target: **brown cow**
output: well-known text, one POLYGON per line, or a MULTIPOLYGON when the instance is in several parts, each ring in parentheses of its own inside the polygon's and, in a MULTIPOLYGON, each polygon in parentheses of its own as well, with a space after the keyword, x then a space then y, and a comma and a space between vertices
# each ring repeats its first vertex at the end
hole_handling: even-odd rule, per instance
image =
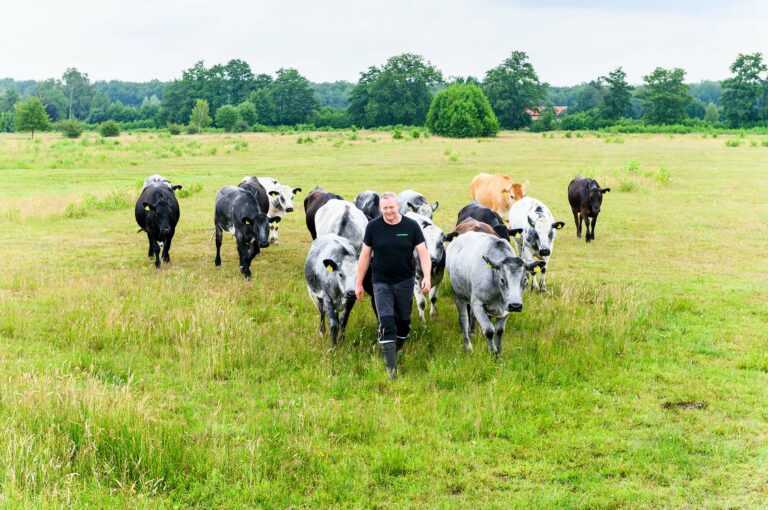
POLYGON ((493 210, 506 220, 508 216, 510 208, 515 201, 524 197, 528 182, 522 184, 513 182, 509 176, 502 174, 496 174, 492 175, 485 173, 481 173, 474 177, 471 184, 472 197, 483 205, 493 210))
POLYGON ((476 220, 473 218, 468 218, 458 224, 453 231, 445 235, 445 241, 449 242, 459 235, 469 232, 478 232, 487 233, 499 237, 499 235, 489 224, 476 220))

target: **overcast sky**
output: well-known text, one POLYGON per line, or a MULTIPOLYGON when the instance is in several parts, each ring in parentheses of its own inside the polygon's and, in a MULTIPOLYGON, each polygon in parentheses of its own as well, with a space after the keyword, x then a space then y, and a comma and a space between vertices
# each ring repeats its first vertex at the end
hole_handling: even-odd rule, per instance
POLYGON ((622 65, 631 83, 637 83, 656 66, 685 68, 688 82, 728 77, 728 67, 739 53, 768 52, 768 2, 761 0, 733 0, 729 2, 709 0, 507 0, 406 0, 369 2, 333 0, 251 0, 132 0, 26 0, 4 5, 0 36, 0 78, 37 79, 60 77, 68 66, 89 74, 91 81, 117 79, 129 81, 166 80, 177 78, 197 60, 204 60, 207 66, 237 58, 247 61, 255 73, 272 73, 280 67, 294 67, 312 81, 357 80, 359 73, 372 65, 381 65, 388 57, 405 52, 419 53, 449 76, 469 75, 481 77, 515 50, 526 51, 541 79, 553 85, 571 85, 588 81, 622 65))

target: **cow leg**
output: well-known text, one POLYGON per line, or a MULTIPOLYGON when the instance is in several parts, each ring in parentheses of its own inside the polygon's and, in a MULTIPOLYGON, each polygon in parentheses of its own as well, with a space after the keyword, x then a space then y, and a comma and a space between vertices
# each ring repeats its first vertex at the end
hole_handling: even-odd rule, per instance
POLYGON ((498 355, 499 354, 494 343, 495 329, 494 325, 486 313, 481 302, 473 302, 471 306, 474 315, 486 338, 489 350, 493 353, 498 355))
POLYGON ((585 224, 586 228, 586 232, 585 239, 588 244, 592 239, 591 240, 590 224, 590 220, 589 216, 585 216, 584 219, 585 224))
POLYGON ((170 263, 170 259, 169 252, 171 246, 172 236, 172 235, 168 237, 164 243, 163 247, 162 260, 167 263, 170 263))
POLYGON ((279 223, 271 223, 270 226, 269 240, 270 244, 279 245, 279 241, 278 234, 279 223))
POLYGON ((472 312, 471 308, 468 303, 466 306, 467 310, 469 325, 469 333, 472 335, 476 334, 475 333, 476 321, 473 313, 472 312))
POLYGON ((155 267, 159 269, 160 267, 160 248, 157 240, 152 236, 150 236, 150 251, 152 255, 149 256, 155 256, 155 267))
POLYGON ((353 298, 346 301, 346 302, 339 319, 340 323, 339 338, 340 341, 343 341, 345 336, 345 331, 350 314, 353 307, 356 299, 353 298))
POLYGON ((429 293, 431 307, 430 308, 430 316, 433 316, 437 314, 436 305, 438 294, 438 287, 436 286, 432 288, 431 289, 429 293))
POLYGON ((215 239, 216 247, 215 266, 221 266, 221 262, 220 251, 222 243, 223 231, 217 224, 215 227, 215 239))
POLYGON ((471 313, 469 310, 469 306, 463 301, 456 297, 454 297, 458 313, 459 324, 461 329, 464 341, 464 346, 466 351, 471 352, 473 351, 473 349, 469 334, 469 317, 471 313))
POLYGON ((152 236, 149 232, 145 232, 147 233, 149 249, 148 250, 148 258, 152 258, 154 254, 153 243, 154 245, 152 236))
POLYGON ((597 217, 597 215, 596 215, 592 218, 591 229, 591 239, 594 240, 595 238, 595 234, 594 234, 597 217))
POLYGON ((573 213, 576 228, 577 238, 581 238, 581 227, 582 229, 580 213, 576 211, 572 211, 573 213))
POLYGON ((496 349, 496 354, 500 355, 502 351, 502 337, 505 330, 506 320, 507 322, 508 315, 497 319, 495 324, 494 331, 495 332, 494 341, 496 349))
POLYGON ((415 282, 413 292, 417 305, 419 317, 422 321, 425 321, 425 312, 427 303, 426 299, 421 291, 420 284, 420 279, 417 278, 415 282))
POLYGON ((541 268, 541 272, 539 274, 539 286, 538 290, 541 292, 547 292, 546 281, 545 283, 547 263, 548 259, 547 260, 546 258, 544 267, 541 268))
POLYGON ((320 318, 318 327, 318 331, 321 337, 325 336, 326 331, 325 322, 325 312, 323 302, 319 299, 314 299, 313 297, 313 301, 319 312, 319 318, 320 318))
POLYGON ((339 318, 336 310, 333 305, 331 299, 327 297, 323 299, 323 305, 325 313, 328 319, 328 322, 331 334, 332 343, 333 347, 336 347, 339 330, 339 318))

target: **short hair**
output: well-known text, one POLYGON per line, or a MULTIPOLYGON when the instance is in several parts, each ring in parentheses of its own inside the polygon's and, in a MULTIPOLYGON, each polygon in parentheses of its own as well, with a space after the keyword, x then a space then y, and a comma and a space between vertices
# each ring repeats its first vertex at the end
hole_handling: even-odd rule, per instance
POLYGON ((400 206, 400 200, 398 195, 392 192, 388 192, 381 193, 380 200, 390 199, 394 199, 400 206))

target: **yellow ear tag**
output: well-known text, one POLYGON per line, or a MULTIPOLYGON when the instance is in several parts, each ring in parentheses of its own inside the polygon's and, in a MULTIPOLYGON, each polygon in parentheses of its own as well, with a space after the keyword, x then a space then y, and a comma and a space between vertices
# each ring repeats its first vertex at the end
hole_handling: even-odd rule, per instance
POLYGON ((329 265, 325 267, 328 272, 332 272, 333 271, 333 267, 329 265))
POLYGON ((540 266, 536 265, 538 266, 534 266, 534 273, 537 273, 541 271, 541 270, 540 266))
POLYGON ((150 208, 147 204, 145 207, 144 205, 144 210, 147 211, 151 210, 150 209, 150 208))
POLYGON ((250 221, 246 220, 243 222, 247 225, 250 225, 251 223, 250 221))
POLYGON ((488 268, 492 269, 493 267, 489 262, 487 265, 488 268))

